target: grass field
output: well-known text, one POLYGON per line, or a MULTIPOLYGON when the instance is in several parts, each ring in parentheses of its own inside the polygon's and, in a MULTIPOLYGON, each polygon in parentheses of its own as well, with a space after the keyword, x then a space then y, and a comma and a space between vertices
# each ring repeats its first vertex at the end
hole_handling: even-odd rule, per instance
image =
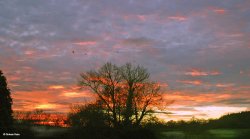
MULTIPOLYGON (((250 139, 250 129, 220 129, 200 130, 170 130, 162 129, 155 132, 158 139, 250 139)), ((36 126, 38 127, 32 127, 33 132, 34 132, 36 137, 53 137, 53 136, 62 134, 63 132, 67 132, 68 129, 66 128, 46 127, 40 126, 36 126)))
POLYGON ((65 133, 63 132, 67 132, 68 129, 67 128, 57 127, 41 126, 32 126, 31 129, 35 134, 35 137, 43 138, 44 137, 52 137, 65 133))
POLYGON ((157 133, 158 138, 161 139, 250 139, 250 129, 210 129, 212 130, 198 131, 193 130, 191 131, 161 131, 157 133))
POLYGON ((23 126, 14 132, 20 133, 21 138, 36 138, 40 139, 45 138, 59 138, 63 139, 74 138, 83 138, 87 139, 91 138, 98 139, 103 139, 103 135, 108 139, 145 139, 145 138, 150 139, 154 138, 155 139, 250 139, 250 128, 244 129, 223 128, 219 129, 210 129, 190 128, 186 129, 186 128, 182 129, 166 128, 155 128, 140 130, 128 130, 122 131, 124 130, 104 129, 94 129, 96 128, 90 129, 68 128, 56 127, 36 125, 34 126, 23 126))

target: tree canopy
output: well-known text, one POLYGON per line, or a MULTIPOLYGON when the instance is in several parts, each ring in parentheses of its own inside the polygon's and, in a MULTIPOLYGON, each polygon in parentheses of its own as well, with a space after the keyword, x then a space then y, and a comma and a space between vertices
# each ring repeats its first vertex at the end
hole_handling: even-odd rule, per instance
POLYGON ((8 128, 12 125, 13 121, 12 113, 13 113, 11 106, 12 106, 12 101, 11 94, 10 90, 7 85, 7 81, 1 70, 0 71, 0 127, 3 128, 8 128))

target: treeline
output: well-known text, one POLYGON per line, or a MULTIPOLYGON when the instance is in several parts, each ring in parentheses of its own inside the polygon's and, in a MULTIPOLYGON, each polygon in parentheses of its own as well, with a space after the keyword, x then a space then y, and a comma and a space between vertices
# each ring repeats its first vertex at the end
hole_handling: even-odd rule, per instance
POLYGON ((217 120, 213 120, 209 121, 208 125, 209 127, 222 128, 250 128, 250 111, 242 111, 244 112, 236 113, 228 114, 223 116, 217 120))
POLYGON ((208 120, 193 118, 191 120, 187 121, 182 120, 178 121, 174 121, 172 120, 165 123, 164 122, 148 123, 145 126, 145 127, 150 128, 161 128, 173 130, 179 129, 180 130, 200 130, 211 129, 224 128, 228 128, 233 129, 233 128, 237 129, 242 128, 240 129, 246 128, 250 128, 250 111, 242 111, 244 112, 234 113, 228 114, 223 116, 218 119, 210 119, 208 120))
POLYGON ((42 110, 36 109, 38 110, 30 111, 14 111, 13 116, 15 120, 14 121, 15 125, 35 125, 39 125, 54 126, 63 127, 67 127, 68 125, 67 121, 68 121, 66 114, 56 113, 47 113, 42 110))

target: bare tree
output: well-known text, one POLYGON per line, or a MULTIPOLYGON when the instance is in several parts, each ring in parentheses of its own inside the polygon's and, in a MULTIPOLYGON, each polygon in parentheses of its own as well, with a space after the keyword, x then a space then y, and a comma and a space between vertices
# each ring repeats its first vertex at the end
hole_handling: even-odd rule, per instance
POLYGON ((107 63, 98 70, 96 71, 90 71, 81 74, 81 80, 79 81, 79 85, 84 88, 86 87, 96 94, 97 94, 99 100, 102 101, 105 111, 110 115, 110 119, 114 127, 123 125, 125 126, 140 125, 143 118, 147 115, 150 110, 158 101, 161 97, 160 92, 159 94, 160 86, 156 83, 149 81, 149 74, 146 69, 140 66, 134 66, 129 63, 123 66, 119 67, 111 63, 107 63))
MULTIPOLYGON (((160 92, 159 94, 160 86, 160 85, 156 83, 152 82, 148 82, 150 83, 146 83, 139 85, 136 88, 134 92, 133 103, 134 112, 135 118, 134 122, 137 127, 140 124, 144 117, 146 115, 153 112, 153 107, 158 107, 161 102, 162 102, 161 100, 162 98, 160 92)), ((133 123, 133 120, 132 121, 133 123)))
POLYGON ((119 70, 119 68, 117 66, 110 63, 107 63, 97 71, 91 71, 84 73, 81 74, 82 80, 78 83, 80 83, 80 86, 87 87, 89 87, 94 93, 98 95, 99 98, 103 103, 107 111, 107 113, 111 113, 111 119, 115 127, 116 126, 119 124, 119 120, 117 118, 117 113, 116 109, 118 105, 117 106, 117 102, 119 94, 119 85, 118 85, 122 80, 119 70))

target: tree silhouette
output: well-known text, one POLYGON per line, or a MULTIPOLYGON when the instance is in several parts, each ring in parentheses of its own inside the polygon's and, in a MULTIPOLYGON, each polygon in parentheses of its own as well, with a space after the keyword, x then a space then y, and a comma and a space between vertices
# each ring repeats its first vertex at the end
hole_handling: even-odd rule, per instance
POLYGON ((12 99, 10 93, 11 93, 10 90, 7 85, 7 81, 1 70, 0 71, 0 127, 3 128, 7 128, 11 127, 11 126, 13 122, 12 112, 13 113, 11 106, 12 106, 12 99))
POLYGON ((71 109, 72 109, 68 116, 69 124, 75 127, 82 128, 80 127, 95 128, 109 127, 108 119, 109 118, 107 114, 102 111, 103 110, 102 107, 98 101, 96 103, 92 103, 83 105, 73 105, 71 109))
POLYGON ((81 74, 81 79, 79 83, 82 88, 86 87, 96 94, 97 94, 98 98, 102 102, 104 110, 111 117, 110 119, 114 127, 121 126, 139 126, 144 117, 151 111, 152 106, 156 106, 156 104, 160 102, 161 96, 159 92, 160 88, 159 84, 149 81, 149 74, 146 69, 140 66, 134 66, 129 63, 119 67, 114 64, 106 63, 100 69, 96 71, 92 70, 81 74))

